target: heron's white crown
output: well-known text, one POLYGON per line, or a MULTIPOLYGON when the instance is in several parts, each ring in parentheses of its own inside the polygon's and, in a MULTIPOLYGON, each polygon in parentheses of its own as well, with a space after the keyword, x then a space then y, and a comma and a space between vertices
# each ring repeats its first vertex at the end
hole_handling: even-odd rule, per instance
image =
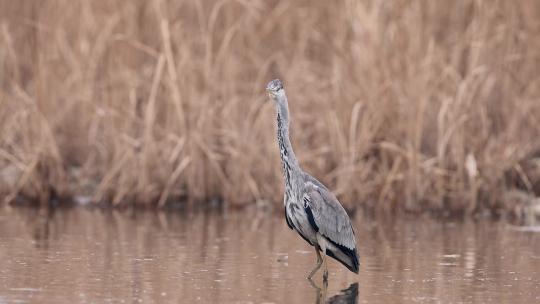
POLYGON ((268 83, 267 88, 268 91, 272 91, 276 92, 282 89, 283 89, 283 85, 280 79, 274 79, 268 83))

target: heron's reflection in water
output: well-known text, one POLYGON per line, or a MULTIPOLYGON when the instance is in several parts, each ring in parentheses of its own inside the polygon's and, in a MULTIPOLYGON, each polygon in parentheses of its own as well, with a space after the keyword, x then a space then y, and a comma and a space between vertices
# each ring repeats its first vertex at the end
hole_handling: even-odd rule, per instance
POLYGON ((323 287, 321 288, 316 285, 312 280, 309 280, 310 284, 313 286, 316 291, 316 303, 318 304, 322 303, 335 304, 347 304, 358 303, 358 293, 359 285, 357 282, 352 284, 347 288, 342 290, 337 294, 327 299, 327 294, 326 296, 327 288, 327 282, 323 283, 323 287))

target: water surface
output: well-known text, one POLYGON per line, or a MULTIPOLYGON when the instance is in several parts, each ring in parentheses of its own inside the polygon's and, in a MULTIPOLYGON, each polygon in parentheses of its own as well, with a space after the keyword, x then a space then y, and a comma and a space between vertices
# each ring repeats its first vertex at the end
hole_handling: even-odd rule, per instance
POLYGON ((152 303, 156 302, 179 303, 374 303, 540 303, 540 234, 532 228, 515 227, 505 223, 464 221, 440 222, 426 218, 413 220, 369 219, 358 214, 354 220, 361 258, 360 275, 355 275, 335 261, 329 262, 329 285, 325 289, 319 273, 313 283, 305 279, 316 259, 313 249, 287 227, 280 213, 246 212, 217 213, 137 212, 76 208, 51 211, 28 209, 0 209, 0 303, 152 303))

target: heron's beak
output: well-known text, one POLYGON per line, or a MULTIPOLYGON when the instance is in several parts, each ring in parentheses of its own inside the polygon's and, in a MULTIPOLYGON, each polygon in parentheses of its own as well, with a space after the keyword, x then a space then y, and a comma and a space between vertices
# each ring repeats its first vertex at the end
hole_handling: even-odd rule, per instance
POLYGON ((272 90, 268 89, 266 90, 270 98, 276 97, 275 96, 275 94, 272 90))

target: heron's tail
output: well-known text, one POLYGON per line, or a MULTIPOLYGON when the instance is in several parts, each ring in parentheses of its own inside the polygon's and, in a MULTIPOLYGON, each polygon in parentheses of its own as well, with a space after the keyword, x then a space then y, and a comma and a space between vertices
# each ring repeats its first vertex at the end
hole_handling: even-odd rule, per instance
POLYGON ((359 272, 359 257, 356 248, 350 249, 346 247, 333 242, 331 242, 333 246, 329 246, 326 251, 327 255, 335 259, 341 263, 351 271, 358 274, 359 272))

